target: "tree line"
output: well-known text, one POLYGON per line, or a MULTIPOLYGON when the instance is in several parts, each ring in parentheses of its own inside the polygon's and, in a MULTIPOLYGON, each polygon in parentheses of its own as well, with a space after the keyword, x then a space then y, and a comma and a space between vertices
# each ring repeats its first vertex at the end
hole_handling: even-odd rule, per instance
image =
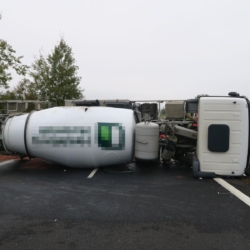
POLYGON ((62 37, 58 43, 54 48, 51 53, 46 56, 40 52, 39 56, 35 58, 35 61, 29 66, 23 64, 22 61, 23 56, 16 56, 16 51, 4 40, 0 39, 0 100, 38 100, 51 102, 58 106, 64 106, 64 99, 79 99, 83 97, 82 90, 79 85, 82 78, 78 76, 78 67, 71 48, 66 43, 62 37), (14 88, 13 90, 9 90, 9 84, 12 79, 11 70, 14 71, 19 75, 23 77, 14 88))

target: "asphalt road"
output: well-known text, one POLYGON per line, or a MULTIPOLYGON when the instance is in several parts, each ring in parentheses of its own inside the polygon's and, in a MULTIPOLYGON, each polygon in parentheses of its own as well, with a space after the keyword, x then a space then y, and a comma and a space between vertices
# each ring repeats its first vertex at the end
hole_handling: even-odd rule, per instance
MULTIPOLYGON (((17 161, 4 165, 0 165, 0 250, 25 249, 152 249, 235 249, 239 250, 250 249, 250 207, 226 190, 212 179, 193 179, 190 167, 182 166, 171 167, 155 166, 137 166, 133 164, 128 165, 134 173, 106 173, 100 168, 92 178, 87 178, 93 169, 72 169, 47 163, 40 160, 36 159, 30 161, 17 161)), ((249 195, 250 186, 239 179, 224 179, 233 185, 249 195)))

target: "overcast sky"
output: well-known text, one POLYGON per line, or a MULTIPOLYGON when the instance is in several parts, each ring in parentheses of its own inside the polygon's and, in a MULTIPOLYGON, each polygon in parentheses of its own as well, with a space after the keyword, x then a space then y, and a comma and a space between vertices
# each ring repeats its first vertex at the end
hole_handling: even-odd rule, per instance
MULTIPOLYGON (((24 55, 23 62, 29 66, 34 60, 34 56, 42 49, 45 54, 50 53, 62 35, 73 51, 79 70, 78 75, 82 77, 81 86, 87 99, 154 99, 184 99, 193 98, 198 94, 227 95, 231 90, 250 97, 250 0, 119 0, 0 0, 0 12, 2 16, 0 23, 0 38, 6 40, 17 51, 17 55, 24 55)), ((20 79, 19 75, 15 77, 10 86, 15 86, 20 79)))

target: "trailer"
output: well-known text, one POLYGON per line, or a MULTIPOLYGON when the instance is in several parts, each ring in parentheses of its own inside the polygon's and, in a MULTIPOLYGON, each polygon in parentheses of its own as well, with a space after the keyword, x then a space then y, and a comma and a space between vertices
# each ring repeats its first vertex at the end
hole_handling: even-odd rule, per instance
POLYGON ((68 102, 69 106, 61 107, 55 107, 23 114, 13 114, 2 117, 1 143, 5 151, 10 154, 18 154, 20 158, 27 157, 32 158, 36 157, 70 167, 81 168, 102 167, 127 163, 134 161, 142 166, 148 163, 169 165, 178 162, 192 165, 193 177, 236 176, 242 176, 248 167, 249 161, 249 100, 235 92, 230 92, 228 96, 202 96, 198 99, 182 100, 150 100, 148 105, 142 100, 89 100, 68 102), (155 107, 165 101, 166 115, 164 119, 159 117, 159 110, 155 107))

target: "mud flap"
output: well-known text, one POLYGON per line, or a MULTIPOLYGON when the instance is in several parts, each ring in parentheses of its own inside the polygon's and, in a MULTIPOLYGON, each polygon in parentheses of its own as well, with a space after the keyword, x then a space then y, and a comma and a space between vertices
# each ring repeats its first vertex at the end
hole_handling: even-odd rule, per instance
POLYGON ((196 178, 202 177, 209 178, 214 178, 216 176, 215 173, 211 172, 200 172, 199 163, 199 161, 195 155, 194 154, 192 166, 193 170, 193 177, 196 178))

